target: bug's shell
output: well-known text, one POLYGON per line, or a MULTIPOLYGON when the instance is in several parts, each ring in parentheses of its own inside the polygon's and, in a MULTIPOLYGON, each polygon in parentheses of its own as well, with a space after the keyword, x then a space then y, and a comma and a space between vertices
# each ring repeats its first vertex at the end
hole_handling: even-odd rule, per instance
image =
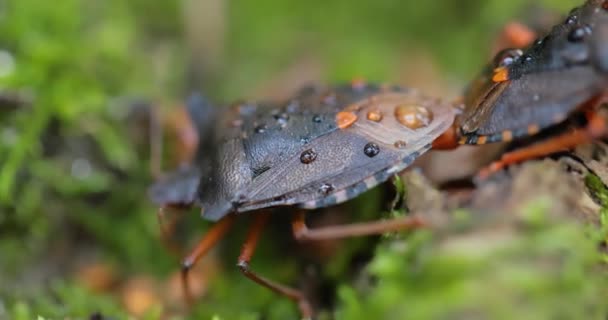
MULTIPOLYGON (((196 125, 199 135, 199 146, 193 162, 165 175, 150 188, 149 195, 153 202, 160 205, 185 206, 200 203, 198 193, 202 194, 202 198, 212 195, 216 197, 223 192, 229 193, 231 189, 222 186, 239 184, 233 181, 242 175, 236 170, 243 161, 237 157, 250 151, 244 150, 241 144, 255 144, 260 137, 255 134, 265 131, 277 133, 278 129, 282 130, 291 115, 291 123, 288 134, 273 140, 274 144, 282 144, 281 150, 297 145, 295 139, 305 141, 314 137, 311 131, 318 135, 334 128, 333 123, 328 122, 324 114, 315 111, 331 110, 336 102, 335 93, 325 95, 323 101, 309 101, 313 96, 318 99, 319 93, 313 86, 300 90, 297 96, 282 109, 270 104, 239 103, 221 112, 200 96, 194 95, 188 99, 187 107, 190 119, 196 125), (314 116, 315 120, 313 125, 302 125, 302 116, 308 119, 314 116), (309 103, 310 108, 300 111, 300 103, 309 103), (237 158, 225 159, 225 156, 233 156, 237 158), (231 149, 242 150, 241 154, 231 149), (271 124, 279 124, 279 129, 271 124), (270 116, 272 121, 266 122, 270 116)), ((259 151, 247 155, 256 166, 251 168, 255 175, 262 172, 269 165, 274 165, 270 159, 258 159, 259 151)))
POLYGON ((586 102, 603 92, 608 84, 608 7, 603 0, 591 0, 581 7, 573 10, 564 22, 554 27, 549 34, 538 40, 521 54, 516 54, 513 50, 499 53, 494 64, 472 83, 465 97, 465 110, 457 119, 463 137, 460 143, 477 144, 507 140, 532 134, 564 120, 574 111, 586 102), (492 80, 494 73, 493 69, 502 65, 507 70, 508 80, 503 81, 492 80))
MULTIPOLYGON (((322 89, 306 88, 284 104, 241 104, 215 119, 217 137, 215 147, 199 152, 203 155, 199 160, 200 179, 194 202, 202 207, 202 214, 205 219, 216 220, 231 212, 244 212, 256 209, 285 205, 293 205, 305 208, 319 208, 343 202, 384 181, 410 164, 416 157, 430 148, 430 143, 453 123, 455 111, 451 106, 426 97, 413 90, 357 84, 356 85, 322 89)), ((173 179, 170 185, 183 187, 178 193, 189 200, 193 195, 184 182, 192 180, 183 176, 170 175, 173 179)), ((151 189, 160 192, 167 189, 168 178, 151 189)))

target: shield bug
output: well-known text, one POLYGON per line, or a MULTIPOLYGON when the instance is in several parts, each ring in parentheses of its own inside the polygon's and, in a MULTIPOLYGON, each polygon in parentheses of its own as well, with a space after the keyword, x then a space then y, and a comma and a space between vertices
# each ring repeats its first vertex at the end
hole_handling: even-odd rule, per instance
MULTIPOLYGON (((260 284, 297 302, 303 315, 310 318, 313 311, 302 292, 275 283, 258 275, 250 269, 249 264, 268 216, 258 210, 280 206, 292 206, 304 209, 316 209, 344 202, 385 181, 411 164, 415 158, 429 149, 432 141, 451 126, 456 111, 452 106, 427 97, 414 90, 397 87, 370 85, 357 80, 351 84, 330 88, 306 88, 284 103, 240 103, 220 114, 201 122, 200 130, 202 134, 197 158, 192 165, 169 175, 151 188, 152 199, 162 205, 200 205, 203 218, 218 221, 183 262, 184 280, 188 271, 230 228, 238 214, 255 211, 256 216, 238 260, 238 266, 245 276, 260 284)), ((304 210, 294 213, 292 228, 297 240, 318 240, 379 233, 414 228, 424 224, 418 217, 411 217, 310 230, 306 227, 304 210)), ((207 104, 203 104, 204 109, 209 109, 207 104)))
POLYGON ((553 27, 547 35, 534 41, 526 50, 510 49, 498 53, 493 63, 470 86, 464 98, 465 109, 457 118, 453 127, 434 143, 435 148, 447 148, 462 144, 479 145, 522 138, 555 129, 559 125, 566 125, 567 132, 556 130, 558 134, 550 134, 547 140, 503 155, 501 159, 482 172, 483 176, 500 169, 507 165, 572 147, 605 134, 605 119, 599 115, 597 106, 604 102, 605 89, 608 84, 608 2, 601 0, 590 0, 580 7, 573 10, 563 22, 553 27), (584 125, 575 124, 575 130, 571 125, 577 116, 583 116, 584 125))

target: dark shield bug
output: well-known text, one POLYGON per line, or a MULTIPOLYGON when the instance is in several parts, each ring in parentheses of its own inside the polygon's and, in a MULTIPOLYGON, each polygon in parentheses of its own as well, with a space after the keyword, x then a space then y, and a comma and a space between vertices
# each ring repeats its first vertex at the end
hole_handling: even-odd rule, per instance
MULTIPOLYGON (((238 213, 279 206, 292 206, 307 209, 321 208, 344 202, 385 181, 411 164, 415 158, 429 149, 432 141, 451 126, 455 113, 452 106, 426 97, 414 90, 383 86, 368 85, 359 81, 349 85, 323 89, 306 88, 283 104, 259 104, 243 103, 209 121, 199 121, 203 137, 197 160, 192 166, 169 175, 151 188, 152 199, 162 205, 201 205, 203 219, 220 220, 202 240, 193 253, 184 260, 184 273, 226 233, 238 213)), ((293 234, 299 240, 313 240, 382 233, 387 231, 414 228, 424 224, 419 218, 412 217, 311 230, 306 227, 304 213, 300 210, 293 218, 293 234)), ((268 215, 258 212, 238 260, 238 267, 248 278, 296 301, 305 317, 311 317, 312 310, 302 292, 275 283, 259 276, 249 268, 249 263, 268 215)), ((209 109, 207 104, 203 104, 204 110, 209 109)))
POLYGON ((605 95, 608 84, 608 6, 605 0, 591 0, 579 8, 574 9, 562 23, 553 27, 547 35, 535 41, 525 50, 511 49, 498 53, 493 65, 488 68, 470 86, 464 100, 465 108, 457 118, 453 128, 433 143, 437 149, 453 147, 459 144, 479 145, 488 143, 512 140, 555 130, 547 140, 503 155, 502 159, 494 163, 482 172, 483 176, 500 169, 509 164, 567 149, 605 134, 606 129, 605 118, 601 116, 598 106, 605 102, 605 95), (565 133, 557 127, 562 125, 568 129, 565 133), (580 116, 583 123, 574 120, 580 116))

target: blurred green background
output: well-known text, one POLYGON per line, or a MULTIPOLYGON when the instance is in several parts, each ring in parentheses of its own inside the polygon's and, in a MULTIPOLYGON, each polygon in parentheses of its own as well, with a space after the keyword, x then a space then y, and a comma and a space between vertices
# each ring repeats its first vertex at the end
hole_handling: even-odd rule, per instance
MULTIPOLYGON (((451 0, 437 1, 393 0, 227 1, 65 0, 54 2, 31 0, 0 0, 0 191, 0 319, 83 319, 98 311, 112 318, 188 318, 178 298, 166 298, 180 260, 162 247, 154 208, 145 192, 152 180, 147 119, 152 109, 161 116, 174 111, 192 90, 201 90, 218 103, 243 98, 284 98, 303 83, 335 83, 362 76, 370 81, 393 82, 421 88, 442 98, 453 99, 490 57, 493 41, 502 26, 512 18, 529 19, 531 0, 451 0), (154 301, 150 310, 134 309, 132 300, 154 301), (98 286, 89 282, 106 277, 107 281, 98 286)), ((580 277, 595 260, 595 248, 578 228, 548 225, 522 237, 522 243, 534 245, 531 251, 547 249, 549 255, 564 248, 551 246, 548 237, 558 234, 577 250, 570 267, 577 276, 562 283, 534 282, 535 273, 525 270, 525 254, 519 245, 470 260, 448 252, 429 254, 430 235, 418 234, 404 250, 387 239, 375 252, 369 241, 354 241, 318 267, 323 272, 323 317, 344 319, 399 318, 410 311, 411 319, 472 319, 472 315, 485 314, 494 319, 510 319, 531 313, 510 309, 497 292, 517 295, 515 284, 482 271, 502 267, 494 262, 506 257, 520 257, 522 262, 509 278, 524 281, 547 306, 559 305, 559 301, 595 302, 601 282, 582 284, 580 277), (376 279, 365 285, 349 265, 362 250, 373 261, 369 269, 376 279), (498 282, 488 304, 478 310, 471 307, 486 295, 483 283, 498 282)), ((203 266, 204 292, 189 317, 203 319, 295 319, 298 313, 293 304, 243 279, 233 265, 245 230, 240 227, 203 266)), ((305 270, 298 258, 283 257, 273 238, 287 237, 287 224, 282 224, 263 241, 252 266, 284 282, 293 283, 305 270)), ((194 240, 210 226, 193 212, 187 217, 194 227, 183 237, 194 240)), ((580 2, 571 0, 539 1, 541 7, 564 13, 580 2)), ((601 311, 579 304, 563 312, 577 315, 601 311)), ((163 170, 169 170, 177 161, 166 151, 163 170)), ((537 310, 536 319, 546 318, 556 310, 551 308, 537 310)), ((378 209, 370 205, 361 216, 376 217, 378 209)), ((170 150, 174 140, 165 138, 165 150, 170 150)))

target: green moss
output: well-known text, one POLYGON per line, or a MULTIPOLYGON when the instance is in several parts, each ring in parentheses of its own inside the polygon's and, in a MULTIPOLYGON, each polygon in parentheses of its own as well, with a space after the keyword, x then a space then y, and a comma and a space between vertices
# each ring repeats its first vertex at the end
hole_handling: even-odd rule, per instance
POLYGON ((551 199, 547 198, 538 198, 531 202, 524 205, 520 217, 523 223, 528 227, 534 228, 535 227, 539 228, 545 225, 550 221, 551 217, 546 214, 551 207, 551 199))
POLYGON ((588 173, 585 177, 585 183, 591 194, 599 203, 601 207, 600 215, 600 219, 601 223, 604 228, 608 228, 608 189, 598 176, 592 173, 588 173))
MULTIPOLYGON (((105 316, 122 319, 127 318, 127 314, 125 313, 117 302, 115 297, 104 295, 94 294, 84 289, 77 284, 58 281, 51 285, 50 289, 46 294, 35 297, 37 298, 24 300, 17 298, 8 301, 9 319, 26 320, 34 319, 37 317, 43 317, 47 319, 58 319, 63 318, 67 315, 76 318, 85 319, 96 313, 100 313, 105 316)), ((156 319, 160 317, 151 317, 154 313, 158 314, 158 311, 151 311, 151 316, 146 318, 151 320, 156 319)))
POLYGON ((367 269, 377 285, 363 292, 357 291, 347 285, 339 289, 340 304, 337 319, 367 319, 374 317, 385 319, 460 319, 512 319, 523 318, 546 319, 556 318, 579 319, 602 319, 608 312, 608 307, 604 302, 608 277, 606 273, 597 271, 600 255, 593 240, 587 236, 584 227, 574 223, 548 222, 541 225, 534 223, 535 228, 526 228, 516 234, 497 235, 497 239, 473 238, 447 238, 445 243, 429 233, 417 234, 412 238, 397 242, 387 241, 377 248, 376 255, 367 269))
MULTIPOLYGON (((1 51, 11 57, 12 63, 1 61, 0 92, 17 92, 31 100, 31 105, 0 111, 0 301, 11 319, 86 317, 97 311, 119 319, 128 317, 115 296, 93 294, 69 279, 68 271, 83 255, 116 267, 121 280, 140 273, 164 278, 179 268, 179 260, 162 248, 154 209, 145 195, 150 181, 147 129, 126 116, 132 111, 131 99, 164 103, 183 99, 184 93, 203 84, 205 91, 215 99, 247 98, 292 65, 306 58, 319 63, 323 82, 361 76, 381 82, 404 78, 402 65, 413 52, 438 63, 443 79, 461 79, 459 87, 488 60, 489 43, 500 26, 524 5, 527 1, 473 0, 451 2, 389 1, 326 1, 290 2, 274 0, 230 3, 225 9, 225 40, 210 45, 225 48, 220 60, 208 62, 216 67, 201 75, 194 72, 187 56, 197 54, 186 43, 183 26, 197 21, 184 21, 184 9, 179 1, 66 0, 52 3, 34 0, 3 1, 0 22, 1 51), (32 272, 48 280, 28 287, 22 285, 32 272), (84 165, 84 174, 73 173, 84 165)), ((330 287, 338 287, 336 306, 338 318, 425 317, 484 314, 504 318, 528 314, 537 318, 561 312, 570 318, 586 307, 594 314, 602 312, 596 297, 602 297, 603 272, 587 272, 597 260, 594 244, 569 223, 556 224, 542 214, 543 204, 532 205, 524 220, 532 226, 515 240, 482 250, 446 249, 442 239, 428 232, 418 232, 404 239, 387 236, 373 252, 374 238, 348 240, 330 261, 320 264, 298 259, 296 247, 288 246, 288 232, 267 232, 252 265, 255 270, 281 282, 295 284, 308 265, 320 270, 317 276, 330 287), (355 256, 371 257, 368 274, 376 280, 361 281, 351 266, 355 256), (510 308, 513 301, 523 301, 521 310, 510 308), (572 301, 571 310, 556 300, 572 301), (539 266, 547 266, 549 272, 540 272, 539 266)), ((233 231, 220 249, 223 269, 212 279, 209 294, 196 305, 190 319, 296 319, 298 309, 289 301, 244 279, 233 265, 245 233, 244 228, 233 231)), ((345 209, 354 222, 381 218, 382 196, 378 188, 352 202, 345 209)), ((180 230, 182 238, 195 240, 210 227, 193 210, 180 230)), ((607 191, 593 176, 588 183, 602 202, 602 225, 607 226, 607 191)), ((453 216, 470 231, 475 221, 465 208, 453 216)), ((553 6, 568 7, 579 1, 550 1, 553 6)), ((146 319, 159 319, 161 307, 150 312, 146 319)), ((334 309, 323 311, 327 319, 334 309)), ((288 223, 276 229, 289 230, 288 223)))
MULTIPOLYGON (((590 232, 593 234, 597 234, 597 242, 603 243, 604 249, 608 244, 608 189, 606 186, 598 176, 592 173, 588 173, 585 179, 585 183, 590 192, 591 196, 600 204, 600 225, 602 230, 599 234, 595 232, 590 232)), ((604 252, 603 259, 604 263, 608 263, 608 253, 605 249, 604 252)))

